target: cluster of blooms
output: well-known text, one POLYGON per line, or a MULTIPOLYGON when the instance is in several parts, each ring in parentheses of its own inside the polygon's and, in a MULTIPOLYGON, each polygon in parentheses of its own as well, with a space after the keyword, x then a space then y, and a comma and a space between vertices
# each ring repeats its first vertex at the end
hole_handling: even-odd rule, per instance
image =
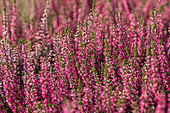
POLYGON ((167 17, 169 13, 165 15, 165 12, 170 11, 167 7, 170 6, 170 1, 166 0, 157 1, 156 6, 152 11, 151 16, 147 8, 152 4, 148 1, 145 5, 136 3, 135 0, 123 0, 120 2, 112 0, 66 0, 62 3, 70 9, 61 9, 57 9, 55 0, 47 0, 45 9, 38 29, 36 31, 33 23, 30 23, 29 27, 22 27, 22 33, 17 29, 19 25, 25 24, 18 24, 17 20, 18 16, 15 0, 14 1, 11 14, 4 8, 2 15, 2 22, 0 26, 2 29, 2 35, 0 41, 0 113, 6 113, 10 112, 17 113, 56 113, 61 112, 65 113, 90 112, 129 113, 170 113, 170 24, 170 20, 167 26, 165 21, 170 19, 167 17), (133 3, 142 7, 147 14, 142 16, 139 12, 140 8, 135 10, 133 3), (63 13, 66 13, 62 15, 59 14, 59 10, 63 13), (118 2, 117 4, 113 2, 118 2), (127 19, 127 14, 129 15, 127 19))

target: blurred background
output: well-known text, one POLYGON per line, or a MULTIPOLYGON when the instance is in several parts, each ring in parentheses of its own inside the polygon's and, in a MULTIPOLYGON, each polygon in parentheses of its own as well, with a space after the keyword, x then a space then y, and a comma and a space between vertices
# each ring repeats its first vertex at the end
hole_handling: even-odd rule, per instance
MULTIPOLYGON (((107 18, 107 17, 114 22, 115 20, 115 14, 116 12, 121 10, 122 12, 122 16, 124 20, 125 24, 129 25, 132 12, 135 12, 136 17, 143 18, 145 25, 146 25, 152 14, 152 10, 156 8, 158 4, 157 5, 157 1, 159 1, 159 8, 157 9, 161 10, 162 18, 165 30, 166 32, 168 28, 170 21, 170 0, 96 0, 96 9, 95 7, 96 13, 101 18, 107 18)), ((62 28, 62 26, 65 22, 65 17, 67 16, 72 25, 73 31, 75 31, 75 29, 78 23, 78 18, 80 18, 82 22, 86 20, 87 20, 90 10, 92 7, 93 0, 50 0, 50 10, 48 16, 49 14, 49 22, 52 32, 56 31, 57 32, 58 32, 58 28, 62 28)), ((19 29, 22 29, 22 27, 28 28, 28 29, 32 26, 34 30, 37 30, 37 27, 43 14, 46 4, 46 0, 15 0, 16 2, 17 16, 18 26, 23 26, 19 29)), ((14 0, 0 0, 0 14, 2 15, 3 8, 6 8, 9 16, 9 20, 11 19, 10 15, 12 15, 12 5, 14 0)), ((105 24, 107 20, 108 19, 105 19, 106 21, 102 21, 104 25, 105 24)))
MULTIPOLYGON (((163 10, 166 11, 167 19, 170 15, 170 11, 169 13, 170 7, 170 0, 96 0, 97 5, 99 3, 101 7, 102 5, 103 7, 104 3, 109 2, 110 6, 110 10, 114 12, 117 10, 122 10, 122 13, 126 14, 126 16, 128 16, 127 14, 133 11, 136 11, 138 15, 144 13, 145 18, 149 16, 150 11, 156 7, 156 2, 159 1, 163 4, 160 5, 164 5, 163 10)), ((18 12, 21 15, 19 16, 27 17, 28 20, 30 20, 33 18, 37 19, 39 20, 42 14, 46 4, 46 0, 16 0, 16 4, 18 12)), ((74 5, 74 3, 79 5, 86 10, 84 12, 88 12, 92 6, 92 4, 93 0, 50 0, 50 5, 56 15, 60 15, 63 14, 61 10, 65 10, 65 15, 67 15, 66 12, 68 9, 70 13, 73 9, 74 5)), ((2 13, 3 6, 4 7, 6 7, 9 11, 11 7, 11 3, 15 0, 0 0, 0 13, 2 13)), ((165 20, 168 21, 170 20, 166 20, 166 17, 165 16, 165 20)), ((86 14, 88 13, 84 13, 86 14)))

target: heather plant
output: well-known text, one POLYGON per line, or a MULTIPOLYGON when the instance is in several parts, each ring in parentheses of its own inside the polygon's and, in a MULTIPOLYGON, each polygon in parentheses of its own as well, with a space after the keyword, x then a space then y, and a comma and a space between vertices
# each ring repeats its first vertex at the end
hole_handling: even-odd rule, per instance
MULTIPOLYGON (((170 97, 170 21, 170 0, 154 1, 152 6, 151 1, 140 0, 138 3, 134 0, 127 1, 127 0, 118 1, 108 0, 68 0, 62 1, 48 0, 41 2, 45 7, 42 16, 36 15, 31 19, 24 16, 17 11, 17 2, 9 0, 11 10, 5 1, 3 1, 4 5, 2 12, 0 27, 1 28, 0 55, 0 112, 5 113, 11 112, 18 113, 54 113, 61 112, 65 113, 86 112, 136 113, 166 113, 170 112, 170 105, 169 101, 170 97)), ((38 11, 37 1, 35 0, 35 15, 38 11)))

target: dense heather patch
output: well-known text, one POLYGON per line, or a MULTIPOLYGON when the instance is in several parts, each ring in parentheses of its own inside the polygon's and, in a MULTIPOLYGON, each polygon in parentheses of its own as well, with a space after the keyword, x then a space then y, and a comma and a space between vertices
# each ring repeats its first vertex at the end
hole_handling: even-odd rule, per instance
POLYGON ((121 2, 110 0, 81 0, 67 0, 62 3, 54 0, 47 0, 43 15, 37 27, 38 20, 28 21, 17 14, 16 0, 10 3, 11 9, 5 7, 2 13, 0 26, 1 30, 0 51, 0 113, 32 113, 43 112, 47 113, 54 112, 72 113, 79 112, 101 112, 124 113, 170 113, 170 53, 170 7, 170 1, 166 0, 155 2, 156 6, 151 10, 152 3, 148 1, 144 4, 142 0, 137 3, 135 0, 122 0, 121 2))

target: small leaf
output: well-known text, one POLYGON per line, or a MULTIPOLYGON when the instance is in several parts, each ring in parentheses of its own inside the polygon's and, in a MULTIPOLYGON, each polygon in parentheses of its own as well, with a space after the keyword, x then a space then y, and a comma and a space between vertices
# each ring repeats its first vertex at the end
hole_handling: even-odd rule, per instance
POLYGON ((150 52, 149 50, 149 47, 147 45, 146 51, 148 57, 150 52))
POLYGON ((138 54, 137 51, 137 47, 135 43, 134 52, 134 57, 136 58, 138 54))
POLYGON ((82 105, 82 101, 83 100, 79 99, 78 104, 81 105, 82 105))

